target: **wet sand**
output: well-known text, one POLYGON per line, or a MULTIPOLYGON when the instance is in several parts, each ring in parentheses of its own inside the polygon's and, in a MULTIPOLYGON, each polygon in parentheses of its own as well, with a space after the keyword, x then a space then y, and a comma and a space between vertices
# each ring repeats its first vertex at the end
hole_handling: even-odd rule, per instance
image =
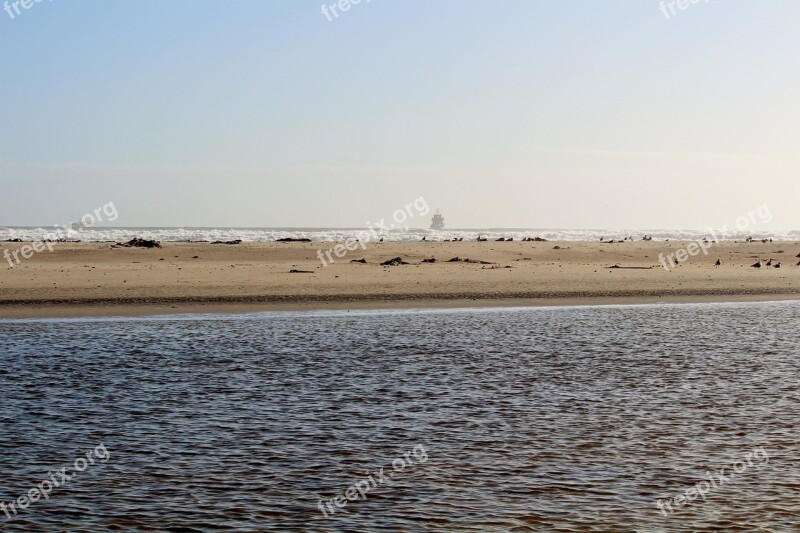
MULTIPOLYGON (((489 242, 368 243, 323 266, 318 254, 333 249, 337 243, 245 243, 234 245, 199 243, 162 243, 162 249, 120 248, 107 243, 58 243, 11 267, 3 257, 0 278, 0 317, 106 315, 190 312, 234 312, 275 309, 366 308, 452 306, 545 305, 800 299, 800 267, 795 266, 800 246, 797 242, 751 243, 725 242, 710 246, 708 256, 701 252, 668 272, 660 265, 659 254, 669 255, 686 248, 689 242, 628 242, 609 244, 594 242, 489 242), (757 258, 783 262, 782 268, 750 268, 757 258), (400 256, 408 265, 383 266, 379 263, 400 256), (477 262, 447 262, 455 257, 477 262), (724 263, 719 268, 713 264, 718 257, 724 263), (366 264, 349 262, 365 258, 366 264), (433 257, 437 263, 421 263, 433 257)), ((18 251, 25 243, 2 243, 0 250, 18 251)))

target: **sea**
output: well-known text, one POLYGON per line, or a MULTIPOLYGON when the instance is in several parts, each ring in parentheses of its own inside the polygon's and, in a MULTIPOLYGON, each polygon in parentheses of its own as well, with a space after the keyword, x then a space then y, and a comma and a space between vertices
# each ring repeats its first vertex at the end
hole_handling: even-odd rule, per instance
POLYGON ((800 302, 672 304, 566 307, 277 312, 129 317, 0 320, 0 532, 209 531, 409 532, 750 531, 785 532, 800 529, 800 330, 800 302))
POLYGON ((800 240, 800 231, 750 231, 674 229, 547 229, 525 228, 492 228, 435 230, 405 227, 369 228, 286 228, 154 227, 81 227, 78 223, 69 226, 45 227, 0 227, 0 241, 19 239, 26 241, 37 241, 56 238, 63 238, 69 241, 100 242, 124 242, 136 237, 167 242, 204 242, 241 240, 245 242, 271 242, 280 239, 309 239, 315 242, 342 242, 349 238, 356 238, 365 241, 382 239, 386 242, 408 242, 419 241, 424 237, 428 240, 444 240, 461 239, 474 242, 479 236, 489 239, 512 238, 519 240, 538 237, 551 241, 579 241, 620 240, 631 237, 637 241, 648 235, 655 240, 699 240, 706 238, 717 240, 771 239, 776 240, 800 240))

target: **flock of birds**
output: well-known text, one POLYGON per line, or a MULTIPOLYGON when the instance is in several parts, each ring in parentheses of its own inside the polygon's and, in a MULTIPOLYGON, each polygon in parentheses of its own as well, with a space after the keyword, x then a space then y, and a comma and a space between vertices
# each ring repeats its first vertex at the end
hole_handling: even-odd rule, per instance
MULTIPOLYGON (((762 262, 760 258, 755 264, 751 265, 752 268, 762 268, 762 266, 769 267, 777 268, 781 268, 781 262, 777 261, 773 263, 773 259, 769 259, 766 263, 767 264, 762 264, 762 262)), ((800 257, 800 254, 798 254, 798 257, 800 257)), ((798 262, 798 265, 800 265, 800 262, 798 262)))
MULTIPOLYGON (((760 259, 750 267, 759 269, 763 267, 781 268, 782 265, 780 261, 774 261, 771 258, 765 263, 760 259)), ((717 259, 715 263, 716 266, 721 266, 722 264, 721 260, 717 259)), ((800 262, 799 260, 796 266, 800 266, 800 262)), ((800 258, 800 253, 795 257, 800 258)))

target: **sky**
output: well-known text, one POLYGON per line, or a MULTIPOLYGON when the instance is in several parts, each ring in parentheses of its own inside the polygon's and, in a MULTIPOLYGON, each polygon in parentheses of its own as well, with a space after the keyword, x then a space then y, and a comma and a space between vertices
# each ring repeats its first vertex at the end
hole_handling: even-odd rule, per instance
MULTIPOLYGON (((800 3, 795 0, 705 0, 680 6, 657 0, 364 0, 332 14, 333 0, 46 0, 0 11, 0 226, 29 226, 65 223, 112 201, 118 210, 117 226, 361 227, 421 197, 444 213, 449 227, 691 229, 723 226, 765 204, 772 214, 771 230, 800 229, 800 3)), ((429 221, 417 216, 408 225, 426 227, 429 221)))

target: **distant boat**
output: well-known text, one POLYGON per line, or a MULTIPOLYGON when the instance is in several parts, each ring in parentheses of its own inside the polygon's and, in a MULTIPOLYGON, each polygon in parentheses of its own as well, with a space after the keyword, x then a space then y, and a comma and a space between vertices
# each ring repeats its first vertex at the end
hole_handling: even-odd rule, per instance
POLYGON ((435 230, 443 230, 445 225, 444 221, 444 217, 440 213, 438 209, 437 210, 433 217, 431 222, 430 229, 435 230))

